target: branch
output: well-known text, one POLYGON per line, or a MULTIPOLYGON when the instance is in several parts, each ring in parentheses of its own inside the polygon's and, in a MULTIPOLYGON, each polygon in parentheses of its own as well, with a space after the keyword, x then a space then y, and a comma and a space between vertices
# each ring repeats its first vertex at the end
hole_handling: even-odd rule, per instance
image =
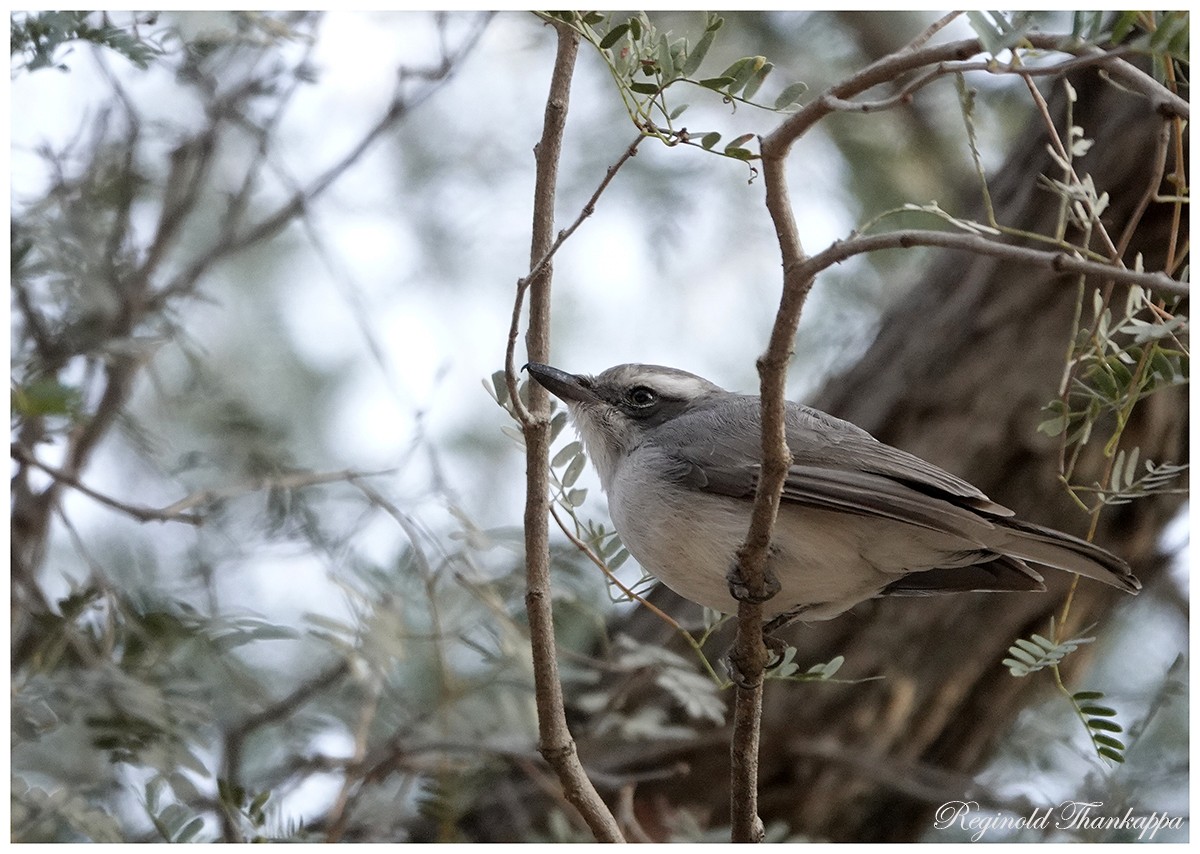
POLYGON ((158 510, 150 507, 129 504, 101 493, 83 484, 75 474, 49 465, 37 459, 33 452, 19 444, 14 443, 10 447, 10 454, 13 458, 32 466, 51 476, 56 483, 66 485, 108 507, 126 514, 142 522, 155 521, 165 522, 170 520, 199 526, 203 521, 203 517, 197 514, 174 512, 169 509, 158 510))
MULTIPOLYGON (((985 51, 979 39, 967 39, 913 50, 904 49, 884 57, 840 83, 836 84, 790 117, 763 140, 761 148, 764 161, 783 156, 794 142, 821 119, 837 110, 861 110, 863 106, 849 103, 850 99, 874 87, 894 80, 899 76, 927 66, 936 66, 941 63, 963 62, 985 51)), ((1095 60, 1113 80, 1152 101, 1155 110, 1162 115, 1188 118, 1190 111, 1187 101, 1163 87, 1149 75, 1112 53, 1090 45, 1080 45, 1072 36, 1031 34, 1025 40, 1035 49, 1057 51, 1095 60)), ((880 103, 901 102, 903 98, 891 98, 873 104, 869 109, 880 109, 880 103)), ((928 82, 923 76, 920 85, 928 82)))
POLYGON ((10 446, 10 454, 13 458, 32 466, 51 476, 54 480, 75 490, 110 508, 126 514, 141 522, 179 522, 198 526, 203 524, 206 518, 205 514, 188 512, 192 508, 222 499, 231 498, 267 489, 292 489, 343 481, 357 484, 358 479, 389 474, 395 470, 364 472, 349 470, 330 472, 297 471, 273 477, 257 478, 238 485, 217 489, 199 490, 166 507, 156 508, 128 503, 101 493, 81 482, 77 476, 41 461, 29 449, 15 443, 10 446))
POLYGON ((1064 251, 1040 250, 991 240, 975 234, 915 229, 905 229, 880 234, 855 236, 836 242, 821 252, 796 262, 796 275, 811 277, 833 265, 857 255, 878 250, 930 246, 961 250, 1012 261, 1044 267, 1058 273, 1099 277, 1116 283, 1139 286, 1161 295, 1187 297, 1190 293, 1190 286, 1161 272, 1141 272, 1102 262, 1086 260, 1064 251))
POLYGON ((235 235, 231 229, 237 222, 237 217, 227 218, 226 225, 210 250, 152 296, 151 307, 159 308, 172 297, 190 292, 197 281, 217 262, 277 235, 331 187, 345 172, 358 163, 375 142, 434 94, 450 80, 461 59, 472 50, 482 34, 490 15, 486 15, 481 25, 465 39, 454 56, 444 55, 436 68, 412 71, 402 68, 389 106, 357 143, 336 162, 304 188, 241 234, 235 235), (410 98, 405 95, 405 84, 411 76, 426 81, 430 84, 410 98))
POLYGON ((1059 76, 1078 69, 1110 63, 1114 58, 1133 51, 1127 48, 1120 48, 1109 53, 1089 54, 1049 66, 1029 66, 1016 62, 1000 65, 993 60, 961 61, 943 61, 906 84, 891 96, 874 101, 854 101, 827 95, 827 103, 833 110, 843 112, 869 113, 885 110, 909 102, 914 94, 931 83, 948 75, 979 71, 996 76, 1005 75, 1018 75, 1024 77, 1059 76))
POLYGON ((595 206, 600 196, 607 188, 620 168, 630 159, 636 155, 638 146, 647 137, 641 133, 616 162, 607 168, 605 177, 584 206, 574 222, 567 228, 560 232, 551 246, 531 268, 529 273, 518 280, 511 321, 505 360, 506 378, 514 413, 523 424, 530 416, 519 396, 515 362, 515 347, 518 336, 521 311, 530 283, 544 271, 562 245, 595 210, 595 206))
POLYGON ((267 489, 294 489, 343 481, 363 488, 360 479, 391 474, 397 470, 391 469, 366 472, 347 469, 328 472, 296 471, 270 477, 255 478, 232 486, 197 491, 156 512, 168 516, 167 521, 186 510, 218 500, 233 498, 267 489))
MULTIPOLYGON (((221 778, 228 782, 232 791, 240 784, 242 751, 246 739, 257 730, 283 720, 323 691, 331 687, 351 672, 350 661, 343 659, 328 669, 316 675, 299 686, 286 696, 244 719, 241 723, 226 732, 222 763, 221 778)), ((224 841, 242 841, 240 832, 226 809, 220 809, 219 813, 222 826, 222 837, 224 841)))
MULTIPOLYGON (((624 841, 617 821, 594 788, 579 759, 577 749, 567 725, 558 668, 551 599, 549 563, 549 393, 536 383, 530 383, 528 413, 517 408, 516 379, 512 358, 514 339, 510 337, 506 373, 515 411, 520 414, 527 452, 526 504, 524 518, 526 561, 526 609, 528 615, 539 734, 539 751, 554 770, 562 787, 564 797, 580 812, 597 841, 624 841)), ((548 361, 552 264, 543 260, 553 248, 553 215, 563 131, 569 104, 570 87, 580 38, 570 27, 555 23, 558 45, 547 102, 542 136, 535 148, 536 171, 530 264, 540 269, 528 279, 530 314, 526 342, 529 359, 543 362, 548 361)))

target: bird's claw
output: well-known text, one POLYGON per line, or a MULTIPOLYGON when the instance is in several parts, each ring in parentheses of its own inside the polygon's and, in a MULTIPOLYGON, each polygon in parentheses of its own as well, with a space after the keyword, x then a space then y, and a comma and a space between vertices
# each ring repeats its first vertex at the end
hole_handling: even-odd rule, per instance
POLYGON ((753 680, 747 678, 738 660, 735 649, 731 648, 724 658, 723 662, 732 682, 740 688, 748 690, 760 685, 766 672, 778 667, 784 663, 789 645, 781 639, 770 635, 764 632, 763 642, 768 652, 768 658, 762 669, 762 674, 753 680))
POLYGON ((781 589, 781 585, 777 575, 769 566, 763 568, 763 593, 759 595, 751 591, 743 578, 738 565, 734 564, 730 569, 726 577, 730 594, 736 601, 741 602, 762 603, 775 596, 781 589))
POLYGON ((764 629, 763 641, 771 657, 765 666, 765 670, 771 670, 780 666, 785 661, 787 650, 791 647, 788 643, 782 639, 771 635, 764 629))
POLYGON ((732 683, 739 688, 747 691, 756 688, 762 684, 762 674, 760 673, 756 679, 751 680, 744 673, 736 658, 735 650, 731 649, 724 657, 723 663, 732 683))

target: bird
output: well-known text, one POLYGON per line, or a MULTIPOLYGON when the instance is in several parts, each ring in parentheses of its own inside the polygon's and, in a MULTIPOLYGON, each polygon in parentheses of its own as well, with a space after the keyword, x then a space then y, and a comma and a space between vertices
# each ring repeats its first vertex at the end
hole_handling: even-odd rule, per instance
MULTIPOLYGON (((811 407, 786 401, 786 439, 791 456, 765 570, 773 594, 762 605, 767 632, 791 623, 830 620, 869 598, 981 591, 1044 591, 1043 578, 1030 563, 1072 572, 1135 594, 1142 586, 1123 559, 1081 538, 1022 520, 966 481, 914 455, 879 441, 860 427, 811 407)), ((624 546, 643 568, 683 598, 722 613, 734 613, 745 592, 731 575, 737 549, 746 536, 761 463, 760 397, 733 393, 700 376, 676 368, 646 364, 620 364, 591 377, 532 362, 524 366, 533 379, 564 402, 608 500, 611 520, 624 546)))

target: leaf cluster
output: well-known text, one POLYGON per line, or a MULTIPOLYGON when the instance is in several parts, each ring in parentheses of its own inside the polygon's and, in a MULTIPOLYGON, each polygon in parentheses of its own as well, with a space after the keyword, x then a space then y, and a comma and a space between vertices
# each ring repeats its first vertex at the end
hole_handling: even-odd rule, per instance
POLYGON ((1076 715, 1083 725, 1098 756, 1116 763, 1124 763, 1125 744, 1115 737, 1124 730, 1114 719, 1117 715, 1115 708, 1100 704, 1105 695, 1098 691, 1069 692, 1063 683, 1059 667, 1063 660, 1082 646, 1093 642, 1095 637, 1079 637, 1055 642, 1036 633, 1029 638, 1018 638, 1008 650, 1009 656, 1002 662, 1014 677, 1023 677, 1045 669, 1052 670, 1059 690, 1069 701, 1076 715))
MULTIPOLYGON (((1070 33, 1077 41, 1152 55, 1155 64, 1156 76, 1162 83, 1170 78, 1165 71, 1165 62, 1175 62, 1185 65, 1189 62, 1190 32, 1190 15, 1184 10, 1166 11, 1072 11, 1070 33)), ((967 20, 988 53, 996 55, 1022 46, 1030 34, 1038 31, 1040 23, 1036 12, 1008 13, 975 10, 967 12, 967 20)))
POLYGON ((1119 312, 1099 290, 1092 295, 1093 321, 1089 329, 1077 327, 1067 368, 1064 393, 1047 405, 1038 432, 1059 437, 1067 456, 1062 476, 1080 502, 1090 494, 1098 506, 1127 503, 1131 499, 1156 493, 1168 488, 1176 476, 1188 468, 1185 464, 1140 460, 1140 448, 1118 448, 1119 439, 1136 405, 1146 397, 1189 381, 1190 353, 1185 343, 1190 323, 1183 302, 1167 305, 1156 301, 1142 288, 1130 287, 1119 312), (1113 460, 1107 483, 1073 484, 1072 476, 1080 454, 1098 425, 1111 424, 1111 435, 1105 445, 1105 456, 1113 460))
POLYGON ((1116 763, 1125 763, 1123 752, 1126 748, 1125 744, 1114 736, 1123 732, 1122 726, 1113 719, 1118 714, 1114 708, 1098 704, 1106 697, 1101 691, 1079 691, 1071 695, 1071 700, 1090 737, 1097 754, 1116 763))
POLYGON ((706 675, 697 671, 693 661, 662 646, 644 643, 624 635, 618 635, 613 641, 611 655, 606 662, 605 671, 621 675, 616 687, 609 683, 579 691, 572 700, 579 708, 593 714, 591 724, 599 734, 611 733, 623 739, 636 740, 669 738, 674 739, 693 737, 701 724, 724 725, 727 708, 720 686, 706 675), (647 701, 647 689, 650 685, 662 692, 667 700, 666 705, 647 701), (676 713, 682 713, 682 722, 676 713))
POLYGON ((596 48, 612 76, 632 121, 642 133, 654 136, 669 145, 695 145, 733 159, 748 161, 758 158, 745 144, 755 138, 755 133, 742 133, 718 149, 723 134, 717 131, 690 131, 676 123, 690 104, 668 99, 667 90, 676 84, 688 84, 721 94, 723 102, 731 105, 746 104, 775 112, 790 111, 808 89, 804 83, 789 84, 778 94, 770 106, 753 100, 775 66, 763 55, 741 57, 718 73, 701 77, 700 70, 725 21, 716 13, 707 13, 703 33, 694 41, 686 35, 676 36, 669 31, 660 31, 644 11, 620 21, 615 15, 596 12, 552 12, 545 15, 571 27, 596 48))
POLYGON ((1152 57, 1155 76, 1160 82, 1169 83, 1173 78, 1176 70, 1186 66, 1190 60, 1190 16, 1187 10, 1161 11, 1157 10, 1127 11, 1113 13, 1096 11, 1076 11, 1072 13, 1072 34, 1084 41, 1116 47, 1121 46, 1134 51, 1148 54, 1152 57), (1168 71, 1168 64, 1176 67, 1168 71))
POLYGON ((1058 642, 1052 641, 1038 634, 1034 634, 1028 639, 1017 639, 1008 651, 1010 657, 1001 662, 1009 668, 1011 674, 1016 677, 1023 677, 1049 667, 1057 667, 1066 656, 1076 651, 1080 646, 1094 641, 1095 637, 1079 637, 1058 642))
MULTIPOLYGON (((95 13, 82 11, 47 11, 13 16, 10 20, 10 54, 21 57, 20 66, 29 72, 44 68, 56 68, 65 72, 69 69, 60 59, 62 51, 72 42, 88 43, 111 50, 125 58, 140 69, 147 69, 153 60, 165 52, 160 43, 144 36, 139 31, 137 22, 130 28, 117 27, 109 19, 107 13, 95 13), (100 20, 98 24, 91 23, 98 14, 100 20)), ((150 15, 142 23, 151 25, 155 22, 156 16, 150 15)))

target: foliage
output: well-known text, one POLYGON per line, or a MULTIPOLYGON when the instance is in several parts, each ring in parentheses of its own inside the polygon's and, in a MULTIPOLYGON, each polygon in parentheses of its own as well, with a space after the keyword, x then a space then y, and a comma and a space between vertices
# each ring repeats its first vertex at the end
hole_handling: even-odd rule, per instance
POLYGON ((163 45, 139 32, 141 27, 152 26, 156 23, 156 15, 150 15, 140 20, 135 17, 133 24, 127 28, 115 25, 109 18, 109 13, 93 13, 77 11, 56 11, 13 15, 10 27, 10 53, 14 56, 21 55, 20 67, 29 72, 44 68, 56 68, 64 72, 69 69, 61 60, 61 52, 72 42, 83 42, 106 48, 122 56, 138 68, 146 69, 154 59, 164 53, 163 45), (91 23, 98 16, 98 24, 91 23))
POLYGON ((787 85, 769 106, 753 100, 775 65, 762 55, 741 57, 722 71, 706 78, 698 74, 726 20, 714 13, 706 13, 704 31, 694 43, 686 36, 675 37, 670 31, 660 31, 644 11, 618 22, 615 15, 598 12, 551 12, 545 14, 572 27, 598 51, 618 89, 632 122, 644 134, 653 136, 668 145, 691 145, 738 160, 751 161, 758 157, 744 145, 754 139, 755 133, 742 133, 718 149, 723 134, 717 131, 691 131, 675 123, 689 107, 689 103, 669 101, 666 91, 677 84, 688 84, 718 93, 729 105, 745 104, 783 113, 794 107, 808 88, 803 82, 787 85))
POLYGON ((1028 639, 1018 639, 1008 650, 1010 658, 1004 659, 1002 663, 1009 668, 1011 674, 1016 677, 1023 677, 1048 667, 1056 667, 1067 655, 1076 651, 1081 645, 1093 642, 1095 637, 1079 637, 1058 642, 1052 641, 1038 634, 1034 634, 1028 639))

